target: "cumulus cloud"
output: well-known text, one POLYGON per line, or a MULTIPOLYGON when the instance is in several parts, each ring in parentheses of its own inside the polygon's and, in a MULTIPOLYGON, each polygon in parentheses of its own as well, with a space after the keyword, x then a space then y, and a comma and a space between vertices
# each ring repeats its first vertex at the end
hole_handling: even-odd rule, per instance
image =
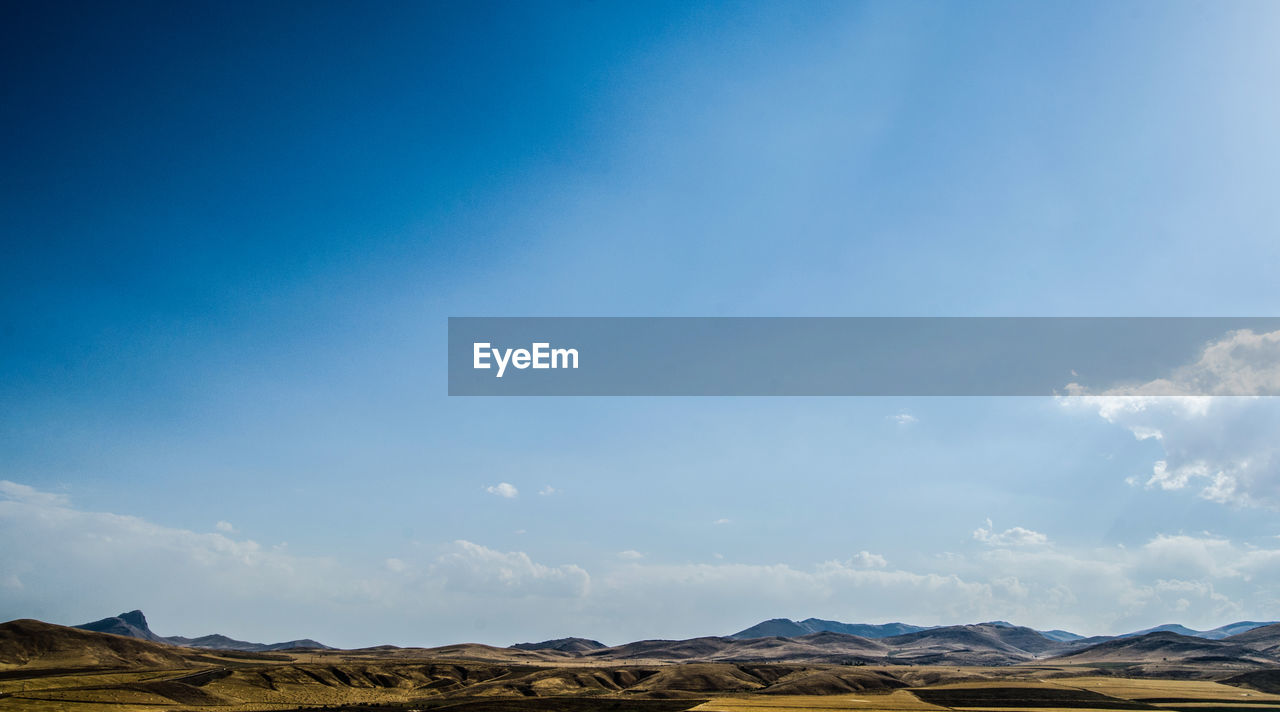
POLYGON ((542 496, 547 496, 555 494, 559 491, 550 485, 547 485, 538 491, 538 494, 542 496))
POLYGON ((484 488, 488 493, 501 497, 510 499, 518 496, 518 490, 513 484, 502 482, 496 485, 491 485, 484 488))
POLYGON ((918 422, 918 419, 914 416, 907 413, 902 413, 894 415, 888 416, 888 419, 891 420, 901 426, 907 426, 918 422))
POLYGON ((986 519, 986 527, 980 527, 972 533, 974 539, 990 546, 1035 546, 1047 544, 1047 535, 1018 526, 999 532, 995 532, 992 520, 986 519))
POLYGON ((644 556, 641 552, 634 550, 626 550, 618 553, 617 556, 622 559, 627 560, 636 560, 644 558, 644 556))
MULTIPOLYGON (((1175 369, 1169 376, 1145 382, 1106 389, 1101 395, 1124 396, 1165 396, 1180 397, 1280 395, 1280 331, 1259 334, 1247 329, 1228 332, 1224 337, 1207 344, 1195 362, 1175 369)), ((1068 395, 1091 395, 1092 391, 1076 383, 1067 386, 1068 395)))
POLYGON ((888 564, 887 560, 883 555, 876 554, 863 550, 853 556, 850 561, 851 565, 862 568, 885 568, 888 564))
POLYGON ((1233 395, 1243 393, 1280 394, 1280 332, 1257 334, 1243 329, 1208 345, 1195 363, 1176 370, 1170 377, 1130 386, 1093 392, 1074 383, 1059 400, 1066 408, 1094 410, 1102 418, 1128 430, 1135 438, 1159 443, 1164 456, 1153 461, 1149 473, 1132 477, 1132 482, 1165 491, 1190 490, 1213 502, 1249 507, 1280 508, 1280 441, 1274 435, 1280 431, 1280 401, 1273 397, 1233 395))
POLYGON ((1149 488, 1168 491, 1189 490, 1208 500, 1238 506, 1280 508, 1280 441, 1274 435, 1280 431, 1280 401, 1274 398, 1218 397, 1091 396, 1062 398, 1061 402, 1068 408, 1093 410, 1106 420, 1130 431, 1136 439, 1156 442, 1164 453, 1153 461, 1147 473, 1134 475, 1131 481, 1149 488))
POLYGON ((218 531, 226 533, 236 533, 236 528, 231 523, 224 520, 216 522, 215 527, 218 531))

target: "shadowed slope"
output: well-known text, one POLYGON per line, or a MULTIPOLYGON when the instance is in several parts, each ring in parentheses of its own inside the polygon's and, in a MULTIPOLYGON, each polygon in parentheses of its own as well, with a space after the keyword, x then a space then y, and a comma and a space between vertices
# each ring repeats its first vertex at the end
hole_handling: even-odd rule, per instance
POLYGON ((179 650, 167 645, 114 634, 92 632, 25 619, 0 624, 0 662, 6 665, 40 667, 162 667, 188 664, 188 660, 179 650))

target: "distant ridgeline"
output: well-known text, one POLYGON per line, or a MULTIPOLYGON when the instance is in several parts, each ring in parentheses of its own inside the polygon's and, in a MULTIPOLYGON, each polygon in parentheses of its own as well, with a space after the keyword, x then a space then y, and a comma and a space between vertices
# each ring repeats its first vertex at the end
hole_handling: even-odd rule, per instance
MULTIPOLYGON (((814 618, 797 621, 785 618, 777 618, 764 621, 726 637, 734 639, 747 639, 765 637, 796 637, 819 632, 836 632, 873 639, 893 637, 943 627, 939 626, 918 626, 899 622, 879 624, 845 623, 814 618)), ((1199 631, 1177 624, 1167 624, 1116 636, 1098 636, 1097 640, 1131 637, 1157 632, 1170 632, 1185 636, 1219 640, 1275 623, 1271 621, 1266 622, 1240 621, 1209 630, 1199 631)), ((1082 640, 1086 637, 1065 630, 1056 629, 1036 631, 1050 640, 1064 642, 1082 640)), ((1003 621, 991 621, 980 625, 1008 628, 1018 628, 1013 624, 1003 621)))
POLYGON ((24 619, 0 624, 0 664, 50 668, 107 667, 175 668, 189 665, 206 666, 220 656, 249 657, 265 664, 296 660, 283 650, 307 647, 309 655, 340 660, 348 651, 372 657, 467 660, 504 664, 551 663, 612 665, 624 660, 650 663, 794 663, 848 666, 889 665, 1005 666, 1031 662, 1074 665, 1115 664, 1154 665, 1165 671, 1169 665, 1226 665, 1230 671, 1280 671, 1280 624, 1237 623, 1193 636, 1168 630, 1057 641, 1040 631, 1000 621, 968 625, 924 627, 901 624, 869 625, 865 628, 814 619, 797 622, 782 619, 765 622, 733 636, 710 636, 679 640, 642 640, 611 646, 587 638, 564 638, 503 648, 474 643, 453 644, 432 648, 401 648, 386 646, 349 651, 327 649, 311 639, 272 644, 249 643, 218 635, 195 638, 156 636, 140 612, 135 611, 74 628, 24 619), (794 635, 748 637, 762 632, 782 632, 794 635), (842 630, 857 630, 881 637, 859 636, 842 630), (841 629, 804 632, 838 625, 841 629), (1242 631, 1218 638, 1223 632, 1242 631))
POLYGON ((332 649, 312 639, 303 639, 269 644, 255 643, 237 640, 218 634, 207 635, 195 638, 188 638, 181 636, 160 636, 151 631, 144 615, 139 609, 73 627, 83 630, 118 635, 150 641, 186 647, 194 647, 218 650, 233 650, 249 652, 265 652, 299 648, 310 649, 332 649))
MULTIPOLYGON (((1232 658, 1249 664, 1280 665, 1280 623, 1243 621, 1200 632, 1174 623, 1116 636, 1085 637, 1063 630, 1041 631, 1001 621, 964 625, 926 627, 898 622, 879 624, 849 623, 813 618, 797 621, 781 618, 766 620, 734 634, 678 640, 642 640, 611 646, 589 638, 569 637, 533 643, 520 643, 504 649, 474 644, 455 645, 437 649, 455 655, 504 658, 514 655, 606 660, 639 659, 682 661, 805 661, 853 664, 912 664, 1005 665, 1032 660, 1071 659, 1082 662, 1136 659, 1155 656, 1166 659, 1232 658)), ((217 634, 198 637, 160 636, 151 631, 143 613, 137 610, 73 627, 80 630, 117 635, 150 642, 191 648, 259 653, 295 649, 334 650, 310 638, 269 644, 241 641, 217 634)))

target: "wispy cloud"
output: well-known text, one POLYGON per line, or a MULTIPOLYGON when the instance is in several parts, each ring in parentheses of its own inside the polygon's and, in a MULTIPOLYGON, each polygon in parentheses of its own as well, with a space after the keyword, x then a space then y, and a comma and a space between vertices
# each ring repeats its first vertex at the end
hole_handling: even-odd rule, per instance
POLYGON ((41 491, 27 485, 5 480, 0 480, 0 498, 27 503, 48 506, 66 506, 68 502, 66 495, 41 491))

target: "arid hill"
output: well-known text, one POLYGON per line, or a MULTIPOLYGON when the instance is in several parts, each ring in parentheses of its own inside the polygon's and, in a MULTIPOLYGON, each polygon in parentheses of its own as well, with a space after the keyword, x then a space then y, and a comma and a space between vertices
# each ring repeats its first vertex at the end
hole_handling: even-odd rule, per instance
POLYGON ((1247 646, 1267 653, 1274 656, 1280 656, 1280 623, 1278 623, 1252 629, 1246 632, 1231 636, 1223 639, 1223 641, 1247 646))
POLYGON ((1256 649, 1236 642, 1232 639, 1214 640, 1181 635, 1170 632, 1156 632, 1140 636, 1106 641, 1053 659, 1054 663, 1169 663, 1229 663, 1259 665, 1280 665, 1280 660, 1256 649))
POLYGON ((172 646, 119 635, 90 632, 29 619, 22 619, 0 624, 0 665, 16 666, 63 668, 78 667, 163 667, 190 664, 181 649, 172 646))
POLYGON ((1243 673, 1224 680, 1223 682, 1271 694, 1280 694, 1280 669, 1272 668, 1243 673))
MULTIPOLYGON (((458 644, 429 648, 398 648, 390 645, 342 652, 344 659, 375 661, 446 659, 502 664, 559 665, 606 665, 616 663, 732 663, 741 665, 771 663, 856 666, 889 665, 1008 666, 1047 660, 1077 664, 1114 663, 1218 663, 1250 667, 1280 663, 1280 625, 1266 626, 1220 640, 1161 632, 1122 638, 1055 640, 1034 629, 997 622, 974 625, 937 627, 889 637, 872 638, 827 631, 788 637, 774 636, 754 638, 706 637, 681 640, 644 640, 608 647, 587 638, 565 638, 502 648, 477 644, 458 644)), ((10 622, 9 664, 63 665, 63 658, 74 658, 69 665, 155 665, 190 659, 190 655, 219 656, 235 652, 242 655, 282 653, 284 660, 315 661, 325 649, 308 647, 312 640, 261 646, 214 636, 195 639, 158 637, 150 631, 142 614, 137 611, 89 624, 136 637, 86 631, 30 621, 10 622), (239 645, 255 645, 251 653, 239 645)))
POLYGON ((150 712, 199 709, 209 712, 261 712, 265 710, 367 710, 453 712, 778 712, 884 710, 892 712, 937 712, 950 709, 1064 712, 1081 709, 1183 712, 1275 712, 1280 709, 1278 662, 1259 650, 1237 643, 1161 633, 1105 642, 1053 662, 1022 648, 1045 645, 1030 632, 1003 624, 952 627, 875 640, 833 632, 742 640, 705 638, 682 641, 648 641, 578 653, 549 648, 530 650, 464 644, 423 649, 386 646, 356 650, 297 650, 269 653, 193 649, 21 619, 0 625, 0 712, 150 712), (701 656, 772 656, 762 660, 706 661, 701 656), (802 655, 842 660, 786 661, 786 657, 802 655), (955 661, 1003 660, 994 667, 955 661), (919 664, 935 656, 950 661, 945 665, 919 664), (679 662, 655 659, 658 655, 685 655, 679 662), (912 663, 886 664, 867 659, 912 663))
POLYGON ((782 618, 764 621, 727 637, 737 639, 772 637, 797 637, 813 633, 828 632, 842 633, 872 639, 917 632, 926 628, 903 623, 871 624, 849 623, 813 618, 798 621, 782 618))
POLYGON ((520 650, 553 650, 565 652, 578 653, 601 649, 607 647, 603 643, 593 640, 575 637, 568 637, 532 643, 518 643, 509 647, 520 650))

